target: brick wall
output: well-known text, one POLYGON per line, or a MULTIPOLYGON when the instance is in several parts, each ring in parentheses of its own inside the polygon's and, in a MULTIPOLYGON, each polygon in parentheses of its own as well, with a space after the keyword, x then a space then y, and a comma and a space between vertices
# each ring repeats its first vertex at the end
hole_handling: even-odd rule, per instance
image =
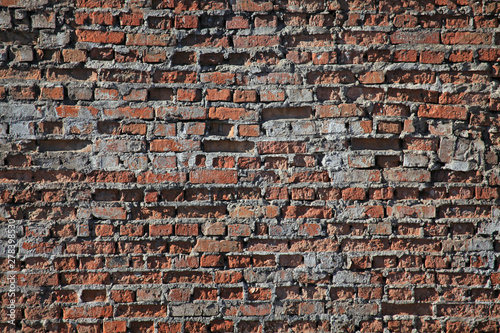
POLYGON ((411 332, 499 332, 500 326, 499 282, 499 149, 500 3, 495 1, 319 0, 0 0, 0 211, 2 284, 1 332, 411 332), (15 326, 8 324, 11 300, 15 305, 15 326), (8 294, 11 286, 19 288, 14 296, 8 294))

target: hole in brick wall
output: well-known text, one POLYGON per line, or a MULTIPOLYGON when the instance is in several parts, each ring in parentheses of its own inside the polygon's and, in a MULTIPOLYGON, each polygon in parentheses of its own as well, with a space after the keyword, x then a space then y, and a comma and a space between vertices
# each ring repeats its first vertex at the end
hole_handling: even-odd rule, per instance
POLYGON ((251 56, 247 53, 230 53, 228 57, 228 63, 231 65, 244 65, 249 61, 250 57, 251 56))
POLYGON ((63 126, 61 122, 41 122, 43 123, 39 123, 39 129, 41 133, 46 134, 62 134, 63 132, 63 126))
POLYGON ((83 81, 91 80, 96 81, 97 79, 97 71, 90 69, 83 68, 79 69, 80 68, 75 68, 70 71, 63 69, 53 68, 55 69, 47 69, 47 76, 49 80, 68 81, 74 80, 83 81))
POLYGON ((173 25, 172 18, 164 17, 149 17, 148 20, 148 24, 150 28, 157 29, 167 29, 172 28, 173 25))
POLYGON ((38 34, 37 32, 19 31, 12 31, 7 32, 3 31, 0 35, 0 41, 3 45, 8 44, 14 44, 14 43, 22 45, 37 45, 38 34))
POLYGON ((223 27, 224 25, 224 18, 223 16, 215 15, 211 15, 205 14, 200 17, 200 22, 201 28, 214 28, 223 27))
POLYGON ((120 124, 117 122, 98 122, 97 127, 99 133, 106 134, 119 134, 119 130, 120 124))
POLYGON ((111 48, 94 48, 90 50, 89 57, 94 60, 112 60, 114 57, 114 50, 111 48))
POLYGON ((153 0, 152 3, 152 7, 155 9, 162 9, 173 8, 173 2, 161 0, 153 0))
POLYGON ((119 192, 118 190, 96 190, 94 194, 94 200, 99 201, 117 201, 120 199, 119 192))
POLYGON ((398 156, 376 156, 376 165, 382 168, 385 168, 396 167, 400 165, 400 157, 398 156))
POLYGON ((263 109, 262 113, 262 117, 263 121, 275 120, 282 119, 297 119, 310 118, 312 115, 312 107, 289 107, 287 108, 273 108, 263 109))
POLYGON ((396 138, 390 138, 386 139, 382 138, 353 138, 351 141, 351 149, 356 150, 366 150, 364 149, 373 150, 400 150, 400 140, 396 138))
POLYGON ((39 152, 56 151, 90 151, 91 145, 91 141, 85 140, 39 140, 39 152))
POLYGON ((204 141, 203 146, 204 144, 204 151, 207 152, 246 152, 250 151, 254 149, 254 143, 249 141, 239 141, 223 140, 218 141, 204 141))
POLYGON ((149 89, 149 98, 152 100, 172 100, 173 96, 173 89, 169 88, 153 88, 149 89))
POLYGON ((172 65, 183 65, 194 64, 196 61, 196 54, 193 52, 176 52, 172 57, 172 65))
POLYGON ((204 54, 200 55, 200 65, 205 66, 210 66, 219 65, 223 64, 224 60, 224 55, 220 53, 206 53, 208 54, 204 54))
POLYGON ((230 124, 224 123, 211 123, 209 124, 208 125, 208 131, 209 135, 230 136, 234 135, 234 126, 230 124))
POLYGON ((42 61, 50 61, 58 58, 60 50, 48 50, 44 49, 43 52, 39 53, 36 54, 37 58, 37 60, 42 61))

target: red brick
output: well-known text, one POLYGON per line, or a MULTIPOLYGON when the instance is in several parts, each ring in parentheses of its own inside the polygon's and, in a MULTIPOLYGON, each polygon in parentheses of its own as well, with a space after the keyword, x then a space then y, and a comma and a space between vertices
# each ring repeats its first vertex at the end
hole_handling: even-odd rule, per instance
POLYGON ((436 64, 440 64, 444 62, 445 58, 445 54, 444 52, 434 51, 422 51, 420 54, 420 62, 423 63, 436 64))
POLYGON ((500 57, 500 50, 496 49, 491 49, 485 48, 487 49, 482 49, 478 50, 478 54, 480 62, 481 61, 486 61, 490 62, 497 61, 500 57))
POLYGON ((196 244, 194 251, 201 252, 241 252, 242 248, 241 242, 235 241, 219 241, 207 239, 199 239, 196 244))
POLYGON ((413 150, 414 150, 437 151, 438 147, 438 139, 433 139, 435 138, 429 139, 425 138, 409 137, 405 137, 403 147, 404 149, 413 150))
POLYGON ((79 41, 84 42, 98 43, 107 44, 123 44, 125 40, 125 33, 121 32, 106 32, 90 30, 76 30, 76 34, 79 41))
POLYGON ((380 122, 378 123, 377 132, 380 133, 385 133, 400 134, 402 130, 402 126, 401 123, 397 122, 380 122))
MULTIPOLYGON (((481 93, 464 92, 458 93, 452 93, 444 92, 439 97, 439 104, 458 104, 467 105, 487 107, 488 103, 488 95, 481 93)), ((435 103, 434 101, 431 103, 435 103)))
POLYGON ((448 33, 442 33, 441 37, 443 44, 462 44, 469 45, 488 44, 492 44, 492 36, 490 33, 468 32, 450 32, 448 33))
POLYGON ((178 208, 178 217, 181 218, 223 218, 226 214, 226 206, 183 206, 178 208))
POLYGON ((76 5, 79 7, 96 8, 100 7, 105 8, 122 8, 123 4, 121 1, 117 0, 111 0, 107 1, 103 0, 78 0, 76 5))
POLYGON ((226 29, 247 29, 250 27, 248 19, 247 19, 242 16, 237 16, 233 17, 227 21, 226 22, 226 29))
POLYGON ((260 130, 259 125, 239 125, 238 129, 238 133, 240 136, 247 137, 258 137, 260 134, 260 130))
POLYGON ((57 100, 64 100, 64 88, 62 87, 42 87, 41 90, 40 98, 42 99, 57 100))
POLYGON ((194 236, 198 235, 198 224, 176 224, 175 227, 175 234, 179 236, 194 236))
POLYGON ((385 79, 385 76, 383 72, 379 71, 376 71, 372 72, 367 72, 360 75, 359 74, 358 80, 363 84, 376 84, 383 83, 385 79))
POLYGON ((322 84, 343 83, 350 83, 355 82, 355 77, 353 73, 348 71, 340 71, 336 72, 311 72, 307 74, 307 82, 310 84, 322 84))
POLYGON ((230 46, 229 37, 223 37, 204 35, 206 36, 198 35, 189 35, 183 39, 182 42, 183 45, 193 47, 220 47, 229 48, 230 46))
POLYGON ((37 95, 37 92, 35 87, 31 86, 13 86, 15 87, 11 87, 9 92, 12 97, 17 100, 32 100, 36 99, 37 95))
POLYGON ((408 170, 409 169, 403 170, 393 169, 391 170, 387 170, 383 171, 384 177, 387 181, 404 182, 426 182, 430 181, 430 172, 426 170, 422 170, 418 169, 408 170))
POLYGON ((132 237, 137 236, 143 236, 144 233, 142 225, 138 225, 126 224, 128 225, 124 225, 120 226, 120 235, 124 236, 128 236, 132 237))
POLYGON ((242 224, 234 224, 228 226, 228 235, 231 236, 250 236, 251 234, 251 230, 250 226, 242 224))
POLYGON ((206 99, 209 101, 231 101, 231 97, 232 95, 230 90, 228 89, 220 89, 222 90, 214 89, 207 89, 206 95, 206 99))
POLYGON ((454 62, 472 62, 474 57, 473 52, 471 51, 454 51, 456 52, 452 52, 449 57, 449 61, 454 62))
POLYGON ((345 117, 362 116, 365 114, 363 109, 355 104, 341 104, 337 105, 325 105, 316 107, 316 112, 318 116, 322 118, 337 117, 345 117))
POLYGON ((85 62, 87 59, 87 53, 85 50, 71 49, 65 49, 63 50, 62 51, 62 55, 65 62, 85 62))
POLYGON ((224 260, 223 256, 219 255, 203 255, 201 258, 200 263, 201 267, 222 267, 224 264, 224 260))
POLYGON ((159 51, 150 50, 146 51, 143 57, 143 61, 149 63, 160 63, 166 61, 167 57, 166 58, 166 53, 163 51, 159 51))
POLYGON ((320 207, 296 206, 288 206, 283 208, 283 213, 284 218, 332 218, 332 213, 331 209, 320 207))
POLYGON ((236 48, 247 48, 262 47, 266 47, 275 46, 280 44, 280 36, 238 36, 233 38, 233 43, 236 48))
POLYGON ((92 209, 92 213, 96 218, 105 219, 120 219, 122 220, 126 218, 126 212, 124 208, 120 207, 95 207, 92 209))
POLYGON ((199 90, 195 89, 178 89, 177 92, 177 100, 180 101, 189 101, 193 102, 200 101, 201 99, 201 94, 199 90))
POLYGON ((299 235, 314 237, 315 236, 320 236, 322 228, 320 224, 314 223, 307 223, 299 226, 299 235))
MULTIPOLYGON (((99 79, 102 81, 118 82, 137 83, 147 83, 151 81, 150 74, 149 72, 130 70, 106 69, 101 69, 99 79)), ((89 75, 93 75, 90 72, 89 75)))
POLYGON ((373 31, 347 31, 342 34, 341 39, 344 43, 349 44, 353 44, 357 45, 366 46, 374 44, 383 44, 387 43, 388 37, 386 33, 373 31))
POLYGON ((95 95, 95 99, 98 100, 118 100, 119 96, 118 90, 114 89, 108 89, 100 88, 96 88, 94 93, 95 95))
POLYGON ((176 16, 174 25, 176 29, 194 29, 198 28, 199 24, 197 16, 185 15, 183 16, 176 16))
POLYGON ((390 40, 391 38, 391 43, 396 44, 439 44, 440 36, 438 32, 422 31, 415 32, 405 31, 396 31, 391 35, 390 40))
POLYGON ((113 231, 113 226, 111 225, 97 225, 95 231, 97 236, 112 236, 114 232, 113 231))
POLYGON ((132 215, 133 219, 160 219, 164 218, 171 217, 174 215, 175 211, 173 207, 153 207, 149 208, 147 207, 143 207, 141 208, 132 210, 132 215))
POLYGON ((318 65, 333 64, 337 63, 337 54, 334 50, 330 52, 314 53, 312 54, 312 58, 313 64, 318 65))
POLYGON ((107 117, 121 119, 126 118, 153 119, 154 110, 150 107, 142 108, 133 108, 126 106, 128 107, 121 107, 113 109, 104 109, 104 113, 107 117))
POLYGON ((387 81, 391 83, 412 83, 417 84, 434 83, 436 80, 436 76, 434 72, 420 71, 419 72, 415 71, 392 71, 387 73, 387 81))
POLYGON ((113 316, 113 310, 112 306, 97 306, 93 307, 81 307, 63 308, 63 318, 66 319, 93 318, 109 318, 113 316))
POLYGON ((342 199, 347 201, 348 200, 365 200, 366 198, 366 190, 365 190, 361 188, 350 188, 342 190, 342 199))
POLYGON ((209 109, 209 119, 220 120, 256 120, 257 116, 256 112, 252 110, 247 110, 243 108, 235 108, 219 107, 215 108, 214 106, 209 109))
POLYGON ((173 140, 175 139, 169 140, 160 139, 151 141, 150 146, 150 150, 154 152, 178 152, 198 150, 200 149, 200 142, 192 140, 173 140))
POLYGON ((40 69, 21 69, 10 68, 6 69, 1 69, 0 72, 0 78, 5 79, 12 79, 12 78, 28 80, 39 80, 43 77, 42 76, 40 69))
POLYGON ((407 89, 389 88, 387 94, 387 100, 392 101, 407 101, 416 102, 435 103, 437 104, 439 96, 438 92, 434 91, 430 91, 421 89, 407 89))
POLYGON ((206 109, 202 107, 192 107, 188 106, 182 107, 177 107, 159 107, 156 111, 156 116, 162 119, 173 119, 196 120, 201 120, 206 118, 206 109))
POLYGON ((157 83, 195 83, 197 79, 197 73, 188 71, 156 71, 153 75, 153 81, 157 83))
POLYGON ((125 321, 113 321, 111 322, 104 322, 103 325, 103 333, 122 332, 126 332, 127 330, 127 326, 125 321))
POLYGON ((398 50, 394 52, 394 61, 397 62, 416 62, 418 57, 418 52, 414 50, 398 50))
POLYGON ((358 86, 356 87, 352 87, 348 89, 346 96, 350 99, 354 101, 359 100, 369 100, 378 101, 383 99, 385 94, 384 90, 379 88, 366 87, 362 86, 358 86))
POLYGON ((418 117, 428 118, 449 119, 466 120, 468 115, 467 109, 464 107, 454 106, 432 105, 420 105, 418 109, 418 117))
POLYGON ((192 183, 207 184, 217 183, 226 184, 233 184, 237 183, 237 175, 236 171, 209 170, 199 170, 190 172, 190 180, 192 183))
POLYGON ((417 17, 412 15, 396 15, 394 18, 394 24, 397 28, 401 28, 404 27, 409 28, 416 27, 417 25, 417 17))
MULTIPOLYGON (((135 46, 174 46, 174 41, 173 37, 169 34, 127 34, 126 39, 126 45, 135 46)), ((157 82, 163 82, 161 81, 154 81, 157 82)))
POLYGON ((292 188, 291 190, 291 194, 292 200, 314 200, 315 196, 315 190, 311 188, 292 188))
POLYGON ((142 25, 143 21, 143 14, 141 13, 136 13, 132 12, 134 13, 122 13, 120 16, 120 25, 131 26, 138 26, 142 25))
POLYGON ((150 225, 149 228, 149 232, 150 236, 164 236, 173 235, 173 225, 169 224, 164 224, 166 225, 150 225))
POLYGON ((233 101, 237 103, 246 103, 257 102, 257 95, 256 91, 252 90, 237 90, 236 92, 235 90, 233 97, 233 101))

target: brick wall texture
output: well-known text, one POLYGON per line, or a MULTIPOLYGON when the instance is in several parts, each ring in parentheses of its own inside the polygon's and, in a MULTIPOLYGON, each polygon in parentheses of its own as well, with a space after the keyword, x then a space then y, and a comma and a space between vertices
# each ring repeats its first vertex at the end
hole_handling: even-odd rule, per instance
POLYGON ((500 2, 488 0, 85 0, 0 0, 0 297, 0 332, 168 332, 172 333, 221 332, 500 332, 500 206, 499 202, 500 96, 500 2), (9 324, 10 302, 15 302, 15 325, 9 324), (8 295, 11 285, 18 287, 14 297, 8 295))

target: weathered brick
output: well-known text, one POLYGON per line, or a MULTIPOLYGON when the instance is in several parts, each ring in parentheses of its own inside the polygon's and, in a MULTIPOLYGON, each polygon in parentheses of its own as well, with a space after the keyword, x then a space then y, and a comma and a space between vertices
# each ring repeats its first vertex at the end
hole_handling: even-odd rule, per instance
POLYGON ((440 40, 440 36, 438 32, 424 31, 415 32, 405 31, 397 31, 390 36, 391 43, 396 44, 438 44, 440 40))
POLYGON ((150 150, 154 152, 179 152, 197 150, 200 146, 200 142, 192 140, 167 140, 160 139, 151 141, 150 146, 150 150))
MULTIPOLYGON (((78 332, 323 332, 339 331, 497 332, 498 259, 499 242, 494 236, 500 229, 498 154, 500 143, 496 81, 500 74, 498 3, 457 1, 387 1, 150 0, 78 0, 73 4, 43 0, 0 0, 0 171, 0 217, 8 251, 16 260, 0 259, 6 291, 13 275, 18 286, 32 292, 17 295, 16 328, 23 331, 78 332), (324 319, 331 315, 343 317, 341 321, 324 319), (8 245, 16 240, 15 252, 8 245)), ((9 319, 8 298, 5 292, 3 311, 9 319)), ((0 331, 13 330, 4 322, 0 331)))
POLYGON ((268 47, 278 45, 280 41, 280 36, 239 36, 233 38, 233 43, 236 48, 243 48, 264 47, 268 47))
POLYGON ((173 46, 174 40, 170 34, 126 34, 126 45, 135 46, 173 46))
POLYGON ((475 44, 491 44, 492 40, 492 35, 488 33, 484 33, 462 32, 451 32, 449 33, 442 33, 441 37, 443 44, 470 44, 468 45, 475 44))
POLYGON ((454 106, 432 105, 420 105, 418 111, 418 117, 428 118, 449 119, 466 120, 468 115, 467 109, 464 107, 454 106))
POLYGON ((153 82, 162 83, 195 83, 197 78, 197 73, 188 71, 156 71, 153 75, 153 82))
POLYGON ((122 44, 125 40, 125 34, 122 32, 105 32, 89 30, 77 30, 76 33, 79 41, 86 42, 109 44, 122 44))
POLYGON ((242 243, 235 241, 218 241, 207 239, 199 239, 196 244, 194 250, 198 252, 240 252, 242 248, 242 243))

